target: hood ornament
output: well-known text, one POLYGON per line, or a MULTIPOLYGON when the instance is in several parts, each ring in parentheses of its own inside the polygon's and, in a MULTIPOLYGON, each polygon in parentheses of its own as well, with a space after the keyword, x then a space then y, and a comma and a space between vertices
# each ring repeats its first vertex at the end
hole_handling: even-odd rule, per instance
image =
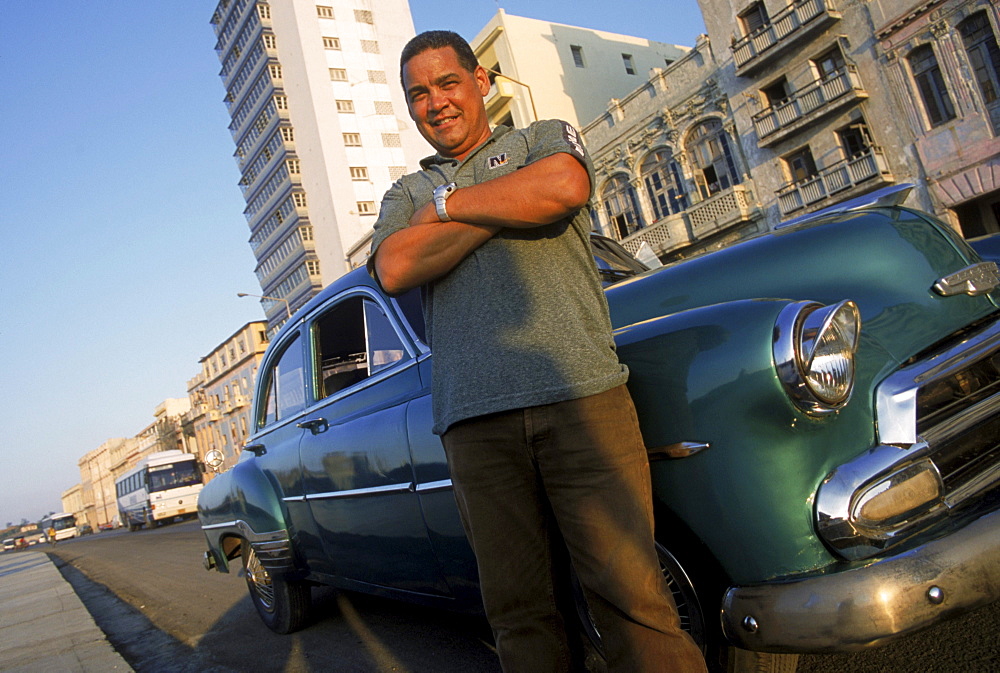
POLYGON ((951 296, 961 294, 968 294, 974 296, 987 293, 1000 286, 1000 270, 994 261, 977 263, 964 268, 952 274, 940 278, 933 286, 933 290, 943 296, 951 296))

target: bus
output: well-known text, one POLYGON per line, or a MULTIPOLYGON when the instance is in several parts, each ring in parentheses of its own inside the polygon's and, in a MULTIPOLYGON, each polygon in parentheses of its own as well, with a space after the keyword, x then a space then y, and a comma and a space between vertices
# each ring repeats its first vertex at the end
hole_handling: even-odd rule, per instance
POLYGON ((144 526, 152 527, 180 516, 187 518, 196 515, 198 494, 203 486, 202 471, 196 456, 175 449, 151 454, 140 460, 138 464, 115 481, 120 523, 132 532, 144 526))
POLYGON ((40 522, 40 529, 45 534, 47 541, 52 542, 72 538, 78 536, 78 531, 74 514, 65 513, 54 513, 47 516, 40 522), (50 539, 49 531, 55 529, 54 539, 50 539))

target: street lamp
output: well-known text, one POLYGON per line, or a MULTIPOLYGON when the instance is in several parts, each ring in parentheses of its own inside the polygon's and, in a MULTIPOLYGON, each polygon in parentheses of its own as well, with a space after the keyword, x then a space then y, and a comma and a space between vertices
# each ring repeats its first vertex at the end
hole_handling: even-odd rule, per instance
POLYGON ((242 298, 245 297, 254 297, 274 301, 279 301, 284 303, 286 309, 287 319, 290 320, 292 315, 289 302, 285 299, 267 296, 245 293, 237 293, 237 296, 242 298))

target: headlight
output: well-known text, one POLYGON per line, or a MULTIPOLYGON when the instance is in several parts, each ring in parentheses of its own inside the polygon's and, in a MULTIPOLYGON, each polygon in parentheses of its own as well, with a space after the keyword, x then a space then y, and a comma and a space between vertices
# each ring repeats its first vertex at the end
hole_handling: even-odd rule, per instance
POLYGON ((843 407, 849 399, 854 383, 854 363, 860 329, 860 318, 857 306, 851 301, 846 300, 832 306, 825 306, 811 302, 799 302, 789 305, 781 312, 775 325, 773 350, 776 371, 791 399, 798 407, 811 414, 829 413, 843 407))

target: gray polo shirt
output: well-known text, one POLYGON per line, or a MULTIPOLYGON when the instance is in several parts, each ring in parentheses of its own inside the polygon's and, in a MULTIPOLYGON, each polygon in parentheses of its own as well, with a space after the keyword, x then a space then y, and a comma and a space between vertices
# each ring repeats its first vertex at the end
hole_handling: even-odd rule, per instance
MULTIPOLYGON (((588 206, 566 219, 540 227, 503 229, 459 264, 451 273, 427 285, 423 295, 427 337, 433 352, 432 401, 435 433, 442 434, 455 422, 490 413, 580 398, 602 392, 626 381, 627 369, 617 360, 605 298, 589 244, 591 223, 588 206)), ((421 161, 422 171, 404 176, 384 196, 374 234, 369 268, 372 273, 375 250, 389 235, 407 226, 414 211, 431 200, 434 188, 454 181, 459 189, 495 178, 556 153, 570 153, 586 166, 593 186, 594 171, 577 131, 565 122, 549 119, 518 130, 497 126, 490 138, 461 162, 436 155, 421 161)))

